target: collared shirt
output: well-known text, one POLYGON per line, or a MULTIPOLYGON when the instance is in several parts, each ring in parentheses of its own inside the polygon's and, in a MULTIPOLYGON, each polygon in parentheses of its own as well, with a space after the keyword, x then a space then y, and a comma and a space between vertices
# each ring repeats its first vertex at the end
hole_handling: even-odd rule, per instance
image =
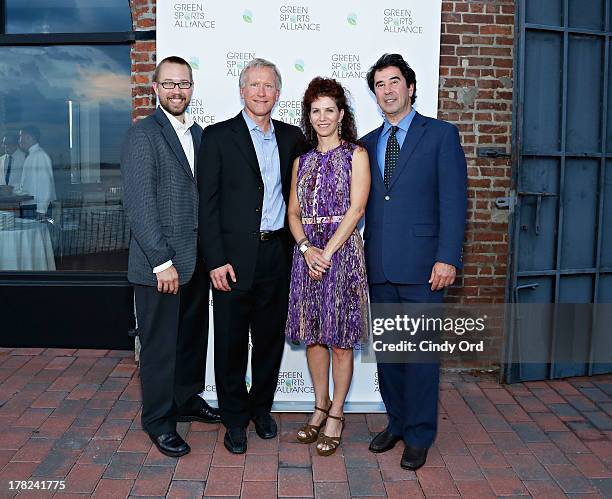
MULTIPOLYGON (((166 111, 161 105, 160 107, 168 118, 178 137, 191 169, 192 175, 195 175, 194 165, 195 163, 193 138, 190 129, 194 122, 193 118, 187 113, 185 113, 184 118, 185 123, 181 123, 176 117, 166 111)), ((153 273, 158 273, 171 267, 173 264, 172 259, 160 265, 153 268, 153 273)))
POLYGON ((51 158, 48 155, 37 142, 29 148, 27 156, 23 164, 23 168, 20 185, 20 190, 33 196, 37 213, 46 214, 50 203, 56 199, 54 180, 51 158))
MULTIPOLYGON (((386 118, 383 124, 383 128, 378 138, 377 151, 377 156, 378 166, 382 177, 384 178, 385 157, 387 142, 390 135, 391 125, 386 118)), ((396 132, 396 137, 401 150, 404 140, 417 111, 413 108, 410 113, 403 118, 397 125, 398 129, 396 132)))
POLYGON ((3 184, 11 185, 15 188, 20 187, 23 167, 26 156, 24 152, 18 148, 11 154, 7 154, 0 157, 0 185, 5 185, 3 184), (11 160, 11 166, 8 184, 6 181, 6 175, 10 156, 11 160))
POLYGON ((264 195, 260 230, 276 230, 283 227, 286 213, 286 206, 283 198, 280 169, 280 158, 273 123, 270 119, 270 128, 266 134, 249 116, 243 109, 242 114, 248 127, 255 150, 264 185, 264 195))

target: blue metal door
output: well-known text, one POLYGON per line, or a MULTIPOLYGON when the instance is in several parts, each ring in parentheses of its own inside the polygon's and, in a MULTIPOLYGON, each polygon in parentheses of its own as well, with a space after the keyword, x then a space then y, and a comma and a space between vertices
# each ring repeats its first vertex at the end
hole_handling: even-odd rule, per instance
POLYGON ((612 372, 612 364, 595 360, 602 348, 611 348, 612 325, 598 321, 596 312, 580 319, 573 317, 572 327, 568 327, 566 303, 612 303, 612 117, 611 56, 612 0, 520 0, 517 8, 514 140, 514 209, 511 226, 511 275, 509 281, 509 301, 520 304, 531 303, 551 304, 539 320, 537 334, 532 326, 527 334, 523 327, 530 317, 512 318, 506 337, 506 366, 503 379, 510 382, 612 372), (520 362, 531 348, 547 348, 547 362, 520 362), (572 362, 560 361, 560 351, 572 349, 572 362))

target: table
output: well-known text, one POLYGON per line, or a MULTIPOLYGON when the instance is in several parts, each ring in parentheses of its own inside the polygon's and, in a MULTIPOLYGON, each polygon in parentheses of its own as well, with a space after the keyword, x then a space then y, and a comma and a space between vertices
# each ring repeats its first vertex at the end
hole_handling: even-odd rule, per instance
POLYGON ((0 230, 0 270, 5 271, 56 271, 53 248, 48 228, 46 224, 38 221, 15 218, 15 228, 0 230))

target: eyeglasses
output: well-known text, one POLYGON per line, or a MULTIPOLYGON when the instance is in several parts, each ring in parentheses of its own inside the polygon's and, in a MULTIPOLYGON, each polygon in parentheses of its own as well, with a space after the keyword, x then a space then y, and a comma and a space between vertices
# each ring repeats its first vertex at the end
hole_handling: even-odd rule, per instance
POLYGON ((168 81, 164 81, 159 84, 165 89, 168 90, 173 90, 177 85, 179 89, 188 89, 192 87, 193 83, 189 81, 183 81, 176 83, 177 82, 168 81))

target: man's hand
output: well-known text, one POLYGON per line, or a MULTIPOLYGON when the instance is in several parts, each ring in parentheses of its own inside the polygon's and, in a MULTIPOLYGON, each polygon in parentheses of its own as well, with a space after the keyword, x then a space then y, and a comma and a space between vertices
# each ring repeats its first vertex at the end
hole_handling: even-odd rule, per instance
POLYGON ((220 267, 214 269, 209 272, 210 278, 212 282, 214 288, 218 291, 231 291, 227 278, 228 273, 233 283, 237 283, 236 278, 232 265, 228 263, 220 267))
POLYGON ((453 284, 456 276, 456 268, 452 265, 440 262, 436 262, 433 266, 431 276, 428 282, 431 284, 431 290, 436 291, 440 290, 453 284))
POLYGON ((157 273, 156 272, 157 282, 157 288, 158 292, 164 293, 168 293, 177 294, 179 289, 179 277, 177 272, 174 266, 170 266, 169 268, 157 273))

